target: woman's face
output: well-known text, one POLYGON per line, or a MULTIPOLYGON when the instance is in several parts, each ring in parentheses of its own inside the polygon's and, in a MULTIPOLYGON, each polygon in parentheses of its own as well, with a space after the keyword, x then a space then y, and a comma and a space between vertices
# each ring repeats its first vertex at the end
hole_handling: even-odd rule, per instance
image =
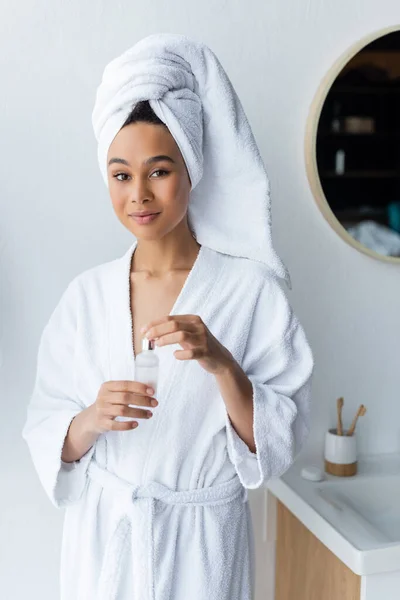
POLYGON ((139 122, 124 126, 116 135, 109 148, 107 156, 107 166, 109 190, 114 210, 122 224, 126 227, 138 238, 159 239, 174 229, 186 216, 191 184, 187 169, 177 144, 167 128, 161 125, 139 122), (139 224, 128 214, 142 211, 148 211, 161 213, 148 224, 139 224), (162 155, 170 158, 159 159, 146 163, 150 158, 162 155))

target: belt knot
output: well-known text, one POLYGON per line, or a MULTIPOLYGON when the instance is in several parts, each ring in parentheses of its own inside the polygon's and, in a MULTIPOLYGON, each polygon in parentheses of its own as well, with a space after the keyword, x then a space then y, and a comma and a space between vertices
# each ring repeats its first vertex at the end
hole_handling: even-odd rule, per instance
POLYGON ((160 483, 155 481, 152 481, 147 484, 135 486, 132 491, 131 496, 133 501, 139 498, 153 498, 159 500, 169 495, 170 495, 170 491, 167 487, 160 483))

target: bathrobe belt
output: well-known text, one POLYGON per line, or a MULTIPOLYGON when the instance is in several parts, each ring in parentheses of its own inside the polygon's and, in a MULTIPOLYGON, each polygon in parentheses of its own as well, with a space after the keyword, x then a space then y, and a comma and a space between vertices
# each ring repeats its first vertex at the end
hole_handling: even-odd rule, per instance
MULTIPOLYGON (((226 503, 243 494, 242 502, 246 502, 248 497, 247 489, 243 487, 237 476, 228 481, 208 487, 189 490, 175 491, 156 481, 152 481, 142 486, 136 486, 100 466, 93 458, 88 467, 88 476, 102 486, 125 494, 131 504, 138 498, 147 499, 147 523, 150 543, 148 547, 149 583, 148 598, 142 600, 156 600, 155 593, 153 565, 154 549, 153 524, 155 501, 159 500, 168 504, 197 505, 216 505, 226 503)), ((131 525, 129 511, 129 506, 115 524, 111 535, 105 549, 99 581, 100 600, 116 600, 118 596, 118 589, 120 573, 120 563, 126 549, 131 525)))

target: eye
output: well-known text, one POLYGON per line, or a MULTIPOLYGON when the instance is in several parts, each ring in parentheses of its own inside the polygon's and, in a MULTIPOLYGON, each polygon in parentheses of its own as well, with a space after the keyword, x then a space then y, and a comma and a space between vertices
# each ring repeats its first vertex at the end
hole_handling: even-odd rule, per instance
POLYGON ((169 172, 169 171, 161 169, 159 169, 155 171, 151 174, 158 173, 164 173, 168 174, 169 172))
POLYGON ((118 173, 117 173, 112 176, 117 179, 119 181, 126 181, 126 179, 118 179, 118 178, 120 175, 125 176, 127 176, 127 174, 122 172, 118 173))
MULTIPOLYGON (((115 174, 114 173, 113 177, 122 182, 128 180, 126 179, 119 179, 120 176, 129 177, 126 173, 122 172, 120 172, 115 174)), ((162 173, 168 174, 169 172, 169 171, 162 169, 158 169, 152 173, 152 175, 155 173, 162 173)), ((158 178, 157 176, 156 178, 158 178)))

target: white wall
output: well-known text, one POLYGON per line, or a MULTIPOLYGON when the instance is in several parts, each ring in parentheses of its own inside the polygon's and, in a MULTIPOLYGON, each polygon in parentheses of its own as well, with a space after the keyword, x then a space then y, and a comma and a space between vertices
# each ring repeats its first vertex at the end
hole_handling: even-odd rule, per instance
POLYGON ((273 197, 274 240, 291 273, 294 286, 290 298, 307 332, 316 357, 313 402, 313 429, 306 452, 320 452, 325 429, 334 424, 335 399, 342 394, 345 399, 344 419, 351 418, 358 404, 364 402, 369 410, 360 425, 360 449, 365 452, 391 452, 400 448, 400 406, 399 329, 400 268, 373 260, 346 245, 327 225, 314 203, 306 178, 303 153, 303 137, 309 105, 323 75, 340 53, 360 37, 381 27, 400 23, 399 0, 296 1, 242 2, 210 0, 188 4, 182 0, 131 2, 22 0, 14 3, 3 1, 0 9, 1 129, 0 187, 1 193, 0 246, 0 388, 1 408, 0 587, 6 600, 52 600, 57 597, 59 548, 63 512, 53 509, 41 488, 20 435, 33 382, 39 336, 57 300, 73 276, 91 266, 122 255, 132 239, 114 215, 98 166, 91 117, 95 91, 107 61, 146 35, 160 31, 184 33, 205 41, 220 59, 237 90, 254 131, 270 175, 273 197))

